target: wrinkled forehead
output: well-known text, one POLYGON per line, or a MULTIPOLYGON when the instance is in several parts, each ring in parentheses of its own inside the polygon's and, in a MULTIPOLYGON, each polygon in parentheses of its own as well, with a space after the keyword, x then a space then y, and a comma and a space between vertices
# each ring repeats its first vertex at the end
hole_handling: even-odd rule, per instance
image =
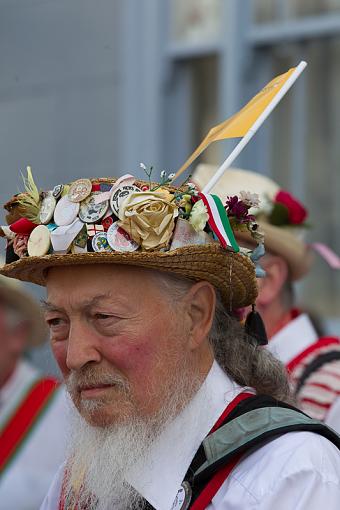
POLYGON ((90 264, 81 264, 54 266, 47 269, 45 275, 47 284, 60 278, 71 277, 79 279, 84 278, 89 281, 92 280, 110 278, 117 279, 121 277, 127 279, 145 276, 151 272, 146 269, 137 267, 137 266, 119 264, 103 263, 99 264, 97 263, 93 264, 89 263, 90 264))
POLYGON ((129 266, 109 264, 94 264, 90 265, 62 266, 50 268, 46 275, 46 287, 48 300, 52 299, 56 300, 60 303, 64 300, 71 300, 76 301, 93 299, 98 296, 102 296, 118 300, 126 304, 135 302, 142 299, 155 300, 159 300, 159 295, 156 276, 153 271, 133 266, 129 266))

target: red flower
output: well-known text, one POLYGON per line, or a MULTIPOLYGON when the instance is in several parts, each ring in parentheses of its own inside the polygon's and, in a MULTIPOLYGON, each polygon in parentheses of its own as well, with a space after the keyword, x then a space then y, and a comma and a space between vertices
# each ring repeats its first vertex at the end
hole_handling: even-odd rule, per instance
POLYGON ((236 218, 240 223, 246 223, 250 221, 254 221, 255 219, 254 215, 249 215, 248 212, 250 206, 246 204, 236 196, 231 196, 233 197, 228 197, 225 208, 227 212, 228 216, 232 216, 236 218))
POLYGON ((281 190, 277 193, 273 203, 277 203, 281 204, 287 208, 289 221, 290 224, 299 225, 303 223, 307 216, 307 211, 302 204, 289 193, 285 191, 281 190))

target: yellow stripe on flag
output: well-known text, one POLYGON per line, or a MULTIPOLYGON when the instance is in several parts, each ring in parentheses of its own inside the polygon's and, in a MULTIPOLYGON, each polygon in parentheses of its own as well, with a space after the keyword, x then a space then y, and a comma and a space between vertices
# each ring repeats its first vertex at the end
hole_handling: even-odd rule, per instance
POLYGON ((175 178, 181 175, 196 158, 213 142, 220 140, 231 138, 237 138, 245 136, 257 119, 268 106, 287 80, 292 75, 296 68, 295 67, 290 69, 285 73, 274 78, 238 112, 220 124, 212 128, 204 139, 187 160, 177 172, 175 178))

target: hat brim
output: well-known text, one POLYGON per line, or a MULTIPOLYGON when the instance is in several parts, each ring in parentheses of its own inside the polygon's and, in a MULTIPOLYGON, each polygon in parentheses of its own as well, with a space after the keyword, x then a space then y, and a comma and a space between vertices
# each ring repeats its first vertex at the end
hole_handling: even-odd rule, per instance
POLYGON ((27 257, 6 265, 0 269, 0 274, 10 277, 44 286, 46 282, 46 275, 49 268, 64 266, 102 264, 131 265, 170 273, 197 281, 204 280, 209 282, 220 291, 223 302, 231 309, 237 309, 254 303, 257 296, 257 287, 254 266, 248 257, 240 253, 222 249, 217 243, 202 245, 192 245, 165 252, 149 252, 141 251, 125 253, 117 252, 109 253, 53 254, 40 257, 27 257))
POLYGON ((1 300, 9 305, 19 312, 23 319, 28 321, 30 327, 27 342, 27 346, 37 346, 43 343, 47 340, 47 329, 42 314, 41 308, 30 295, 20 289, 13 288, 8 285, 4 285, 0 280, 0 300, 1 300))

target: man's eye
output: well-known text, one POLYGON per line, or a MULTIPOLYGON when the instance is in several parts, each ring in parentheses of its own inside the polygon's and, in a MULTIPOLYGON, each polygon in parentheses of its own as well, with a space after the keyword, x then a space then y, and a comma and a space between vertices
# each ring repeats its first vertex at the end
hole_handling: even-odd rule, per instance
POLYGON ((96 313, 98 314, 95 314, 95 318, 98 320, 107 320, 112 319, 112 316, 110 315, 100 313, 96 313))
POLYGON ((59 318, 50 318, 52 319, 47 319, 46 321, 49 327, 57 327, 63 324, 63 319, 59 318))

